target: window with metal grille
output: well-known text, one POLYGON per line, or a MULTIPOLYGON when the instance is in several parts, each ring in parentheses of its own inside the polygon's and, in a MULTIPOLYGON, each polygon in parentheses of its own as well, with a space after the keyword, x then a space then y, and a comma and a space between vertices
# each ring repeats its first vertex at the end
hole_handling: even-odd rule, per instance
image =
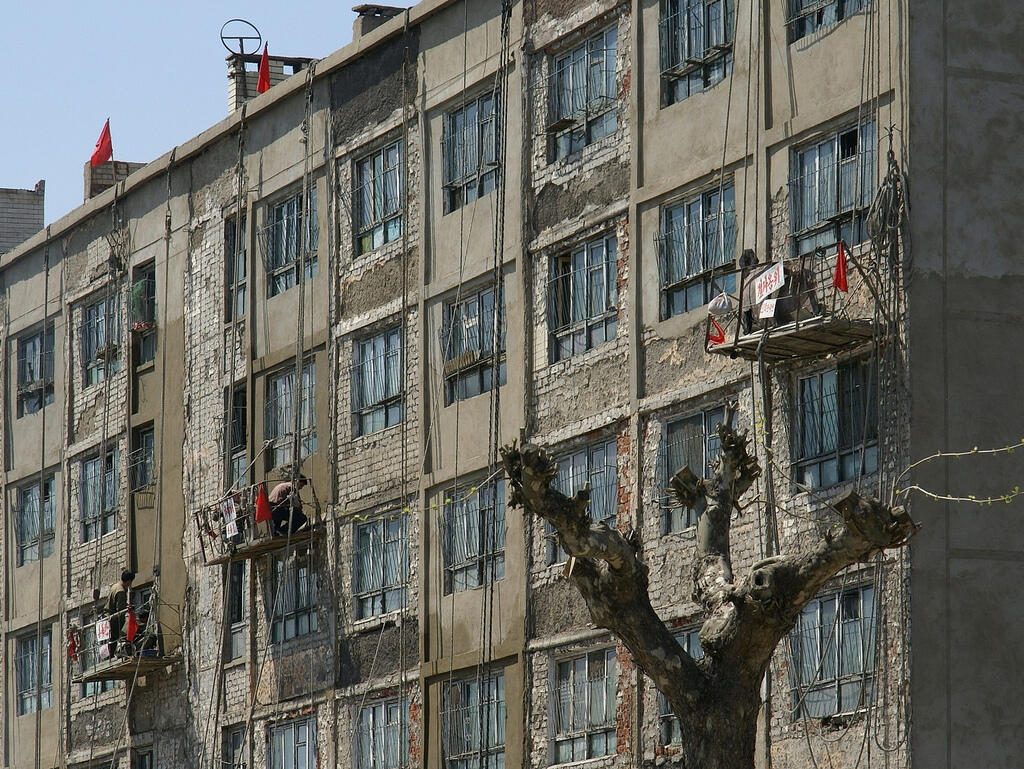
POLYGON ((117 371, 119 366, 118 345, 120 334, 119 302, 117 296, 111 296, 84 306, 82 312, 81 339, 80 349, 82 358, 84 382, 87 387, 103 381, 107 376, 117 371))
POLYGON ((46 405, 53 403, 54 397, 54 323, 46 323, 40 331, 20 337, 17 342, 17 417, 38 412, 46 405))
POLYGON ((110 448, 102 455, 83 460, 80 467, 80 496, 82 531, 82 541, 87 542, 115 530, 117 521, 118 483, 118 452, 116 448, 110 448))
POLYGON ((396 327, 354 344, 352 378, 352 405, 354 417, 354 434, 358 437, 401 423, 404 411, 404 380, 401 327, 396 327))
POLYGON ((268 769, 317 769, 317 756, 314 721, 308 717, 285 722, 270 727, 268 769))
MULTIPOLYGON (((616 440, 610 438, 561 456, 557 460, 558 471, 555 481, 555 489, 570 497, 589 483, 590 493, 589 514, 592 520, 605 523, 613 529, 616 524, 619 492, 616 440)), ((561 546, 550 523, 545 523, 549 545, 549 563, 558 563, 566 560, 567 554, 561 546)))
POLYGON ((655 239, 662 290, 662 317, 667 318, 706 305, 717 293, 735 291, 735 274, 721 275, 712 280, 712 271, 718 268, 728 269, 734 263, 736 242, 734 187, 732 181, 662 208, 661 231, 655 239))
POLYGON ((615 649, 598 650, 556 663, 556 682, 554 702, 555 735, 554 742, 554 764, 562 764, 615 754, 617 745, 615 717, 616 709, 617 666, 615 649))
POLYGON ((364 619, 400 609, 406 606, 409 567, 408 516, 403 513, 399 514, 389 513, 377 519, 355 525, 355 559, 353 571, 353 588, 356 619, 364 619))
POLYGON ((450 213, 496 189, 500 180, 497 155, 498 103, 496 90, 490 90, 445 114, 442 138, 444 213, 450 213))
POLYGON ((267 212, 267 222, 260 234, 267 276, 268 297, 272 297, 296 285, 298 278, 299 263, 303 264, 303 277, 311 280, 317 273, 317 255, 318 229, 316 188, 312 185, 309 190, 308 222, 303 221, 303 195, 300 191, 269 206, 267 212))
MULTIPOLYGON (((669 422, 666 426, 664 477, 664 487, 675 472, 687 466, 700 478, 710 478, 711 464, 721 452, 721 443, 716 429, 724 421, 724 407, 715 407, 669 422)), ((666 493, 665 506, 664 533, 671 533, 697 524, 697 517, 693 508, 684 508, 670 495, 666 493)))
POLYGON ((137 429, 133 432, 132 449, 129 459, 129 470, 131 490, 135 491, 150 487, 155 483, 155 436, 154 429, 152 425, 137 429))
POLYGON ((271 560, 270 591, 267 597, 271 607, 271 643, 278 643, 315 632, 318 628, 317 606, 317 582, 309 548, 300 548, 289 556, 274 555, 271 560))
POLYGON ((17 543, 17 566, 53 555, 55 543, 55 477, 49 474, 41 483, 37 480, 18 488, 14 521, 16 526, 15 539, 17 543))
POLYGON ((236 561, 229 564, 226 602, 229 627, 229 634, 226 652, 228 661, 238 659, 244 655, 246 648, 246 631, 247 627, 246 616, 246 561, 236 561))
POLYGON ((865 122, 857 126, 844 128, 824 138, 798 148, 792 154, 792 176, 790 180, 790 192, 794 256, 802 256, 833 245, 841 240, 850 245, 862 242, 867 238, 865 225, 866 213, 874 195, 876 182, 876 135, 874 122, 865 122))
POLYGON ((732 68, 732 45, 734 37, 734 0, 662 0, 659 25, 660 61, 663 106, 674 104, 723 80, 732 68))
POLYGON ((224 222, 225 308, 225 322, 230 322, 246 315, 247 291, 246 215, 243 211, 240 218, 236 215, 226 218, 224 222))
POLYGON ((441 332, 441 345, 444 368, 446 405, 489 391, 494 387, 496 378, 498 387, 506 383, 505 343, 506 339, 503 307, 496 307, 496 293, 494 287, 472 292, 458 301, 445 304, 443 326, 441 332))
POLYGON ((445 578, 445 594, 462 591, 503 578, 505 571, 504 549, 506 536, 504 486, 504 479, 497 479, 477 487, 467 486, 452 488, 446 492, 442 525, 445 578))
POLYGON ((794 702, 793 719, 804 717, 823 717, 850 712, 866 707, 871 701, 874 670, 875 624, 874 590, 872 586, 863 586, 816 598, 805 606, 789 636, 791 657, 790 676, 794 702))
POLYGON ((794 42, 804 37, 824 29, 845 19, 870 5, 870 0, 789 0, 789 16, 787 22, 790 42, 794 42))
POLYGON ((248 440, 247 433, 248 424, 247 403, 247 392, 244 385, 235 388, 226 399, 230 398, 230 414, 227 426, 227 439, 230 450, 228 473, 228 480, 233 488, 243 488, 247 483, 247 444, 248 440))
POLYGON ((18 715, 24 715, 48 708, 52 705, 51 631, 47 629, 39 639, 34 633, 16 639, 16 655, 15 662, 17 689, 18 715))
POLYGON ((135 271, 135 279, 132 284, 129 297, 129 327, 133 336, 135 349, 135 364, 139 365, 155 361, 156 343, 156 276, 155 265, 151 263, 135 271))
MULTIPOLYGON (((660 744, 665 746, 670 745, 676 745, 681 743, 681 732, 678 719, 671 710, 669 702, 659 690, 658 698, 660 744)), ((698 631, 694 629, 677 634, 675 638, 690 657, 697 661, 705 655, 698 639, 698 631)))
POLYGON ((552 137, 554 159, 564 158, 580 151, 586 146, 614 133, 618 125, 618 85, 616 72, 617 28, 612 26, 588 39, 577 47, 553 58, 549 102, 550 122, 547 130, 552 137))
POLYGON ((552 362, 567 358, 615 338, 618 318, 617 252, 615 235, 606 235, 580 245, 568 252, 552 259, 548 288, 549 322, 552 362))
POLYGON ((858 361, 841 365, 835 369, 800 379, 797 397, 795 440, 796 476, 801 485, 809 487, 825 487, 876 471, 878 426, 877 401, 877 378, 873 363, 869 361, 858 361))
MULTIPOLYGON (((107 642, 101 642, 97 639, 96 630, 96 623, 101 617, 101 608, 95 607, 82 613, 78 621, 80 629, 78 649, 73 661, 81 672, 85 673, 93 669, 101 662, 109 659, 109 646, 107 642)), ((116 682, 112 680, 103 680, 84 682, 81 686, 81 697, 86 698, 109 691, 115 688, 116 682)))
POLYGON ((443 683, 442 743, 444 769, 505 769, 506 711, 504 677, 502 673, 486 673, 482 676, 443 683))
POLYGON ((356 769, 402 769, 409 766, 409 733, 408 729, 409 717, 408 700, 392 700, 368 705, 360 709, 356 731, 356 769))
POLYGON ((271 444, 266 452, 268 469, 290 465, 295 455, 295 446, 297 442, 300 460, 310 456, 317 451, 317 438, 315 418, 315 362, 307 359, 302 366, 301 377, 302 386, 299 395, 299 437, 295 437, 295 392, 296 371, 294 364, 276 373, 267 376, 266 381, 264 424, 264 439, 271 444))
POLYGON ((356 161, 354 168, 354 191, 356 254, 362 254, 401 237, 403 222, 403 207, 402 170, 403 147, 400 141, 395 141, 356 161))

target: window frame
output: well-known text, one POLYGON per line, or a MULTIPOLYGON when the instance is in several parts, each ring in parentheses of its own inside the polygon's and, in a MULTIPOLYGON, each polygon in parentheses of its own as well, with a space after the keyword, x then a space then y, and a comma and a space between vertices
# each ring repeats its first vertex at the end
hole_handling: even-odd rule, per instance
MULTIPOLYGON (((566 496, 571 496, 589 482, 591 498, 588 512, 594 521, 602 522, 614 529, 618 518, 618 498, 620 489, 617 456, 617 436, 610 436, 583 444, 573 449, 559 453, 555 458, 557 473, 553 481, 553 486, 566 496), (612 508, 599 518, 593 514, 595 500, 606 500, 598 504, 608 505, 612 508), (592 483, 595 478, 602 479, 609 471, 614 475, 614 485, 605 478, 602 483, 592 483), (594 464, 602 458, 605 462, 599 466, 594 464), (611 465, 608 461, 609 453, 614 461, 611 465)), ((564 562, 568 557, 558 539, 554 528, 549 522, 545 522, 545 535, 548 542, 548 565, 564 562)))
MULTIPOLYGON (((673 467, 677 462, 673 461, 672 447, 696 440, 695 436, 672 441, 673 427, 683 431, 686 424, 699 419, 701 423, 699 436, 701 459, 701 468, 689 467, 695 474, 704 479, 710 478, 710 465, 721 453, 720 439, 717 434, 717 426, 724 422, 725 405, 710 405, 666 421, 664 431, 663 488, 667 488, 670 479, 682 466, 673 467), (702 467, 703 473, 697 474, 702 467)), ((696 525, 697 516, 693 508, 684 508, 666 492, 665 497, 665 512, 663 520, 663 535, 681 531, 696 525)), ((679 462, 693 449, 685 447, 680 452, 685 456, 680 458, 679 462)))
POLYGON ((659 11, 659 66, 661 77, 661 106, 666 107, 684 100, 717 84, 731 74, 735 33, 735 0, 661 0, 659 11), (717 34, 707 34, 713 28, 717 34))
POLYGON ((119 472, 119 451, 116 445, 106 448, 105 455, 98 454, 80 459, 79 496, 82 543, 88 542, 116 531, 119 502, 118 498, 119 472), (99 506, 95 514, 89 514, 87 509, 92 506, 87 496, 91 485, 87 481, 87 464, 99 463, 98 469, 102 472, 94 473, 90 478, 94 480, 101 478, 98 498, 99 506))
POLYGON ((17 418, 36 413, 54 402, 54 390, 55 384, 54 369, 55 325, 52 321, 45 321, 42 327, 33 332, 20 335, 16 341, 17 383, 17 418), (30 343, 36 344, 36 351, 30 354, 27 349, 30 343), (33 372, 38 375, 29 380, 33 372))
POLYGON ((503 579, 505 574, 506 515, 507 511, 504 478, 497 478, 478 486, 464 485, 451 488, 445 491, 441 522, 442 561, 444 573, 444 595, 462 592, 503 579), (458 541, 458 533, 465 533, 461 547, 458 541))
POLYGON ((583 653, 554 659, 552 667, 553 683, 552 712, 551 717, 552 729, 551 746, 553 765, 574 763, 617 753, 616 719, 619 669, 616 648, 612 646, 587 651, 583 653), (592 703, 593 683, 600 679, 591 678, 591 667, 601 658, 604 702, 604 719, 595 721, 592 703), (584 673, 582 728, 577 721, 576 678, 579 672, 584 673), (600 737, 605 744, 602 752, 593 742, 593 737, 600 737), (567 758, 559 751, 567 742, 571 754, 567 758), (568 672, 568 677, 563 685, 563 672, 568 672), (576 754, 581 741, 582 755, 576 754), (582 661, 582 672, 577 668, 582 661))
POLYGON ((356 620, 365 620, 407 608, 410 565, 409 540, 409 514, 393 509, 368 521, 356 522, 353 527, 353 549, 355 557, 353 561, 352 582, 353 611, 356 620), (368 574, 366 569, 368 562, 379 567, 379 573, 368 574), (391 548, 392 560, 398 560, 389 567, 389 544, 391 548), (374 558, 374 548, 379 548, 379 557, 374 558), (369 535, 369 541, 364 542, 363 535, 369 535))
POLYGON ((223 769, 246 769, 246 742, 247 728, 246 724, 225 727, 223 734, 223 750, 222 765, 223 769))
POLYGON ((441 685, 441 742, 444 769, 503 769, 507 734, 507 706, 505 698, 504 671, 487 671, 472 677, 444 681, 441 685), (479 724, 486 722, 485 736, 479 732, 479 724))
POLYGON ((248 390, 246 384, 242 384, 226 388, 225 393, 226 407, 229 411, 230 416, 225 425, 227 433, 224 441, 229 442, 230 450, 229 466, 225 469, 231 488, 242 488, 247 485, 248 473, 248 390))
POLYGON ((284 195, 266 205, 264 226, 261 231, 267 294, 268 299, 283 293, 297 285, 299 276, 299 263, 303 262, 303 280, 312 280, 318 274, 318 232, 319 226, 316 181, 309 185, 308 222, 303 223, 303 192, 301 188, 284 195))
POLYGON ((553 161, 563 160, 581 152, 585 147, 615 134, 619 127, 618 25, 617 21, 592 34, 571 48, 551 57, 548 101, 550 152, 553 161), (599 79, 594 74, 595 66, 600 75, 599 79), (576 96, 582 90, 582 99, 576 96))
POLYGON ((248 263, 247 258, 247 211, 243 210, 239 213, 232 214, 224 218, 224 261, 225 273, 224 322, 227 324, 245 317, 247 310, 248 263), (236 236, 241 240, 240 247, 236 241, 236 236), (242 220, 237 224, 239 215, 242 220))
POLYGON ((794 721, 803 717, 824 718, 862 710, 872 695, 878 617, 875 604, 875 590, 873 584, 862 584, 832 591, 815 597, 803 608, 788 636, 791 663, 789 667, 794 721), (848 625, 858 624, 860 660, 844 673, 843 668, 850 663, 847 656, 855 651, 847 641, 848 625), (853 707, 844 707, 844 688, 852 687, 857 693, 857 704, 853 707), (830 691, 834 694, 832 708, 827 707, 827 702, 809 699, 811 694, 830 691), (845 600, 852 596, 856 598, 857 616, 850 620, 842 617, 851 605, 845 600), (805 660, 802 646, 805 642, 813 646, 813 653, 805 660), (831 618, 825 608, 832 603, 831 618), (825 708, 812 711, 812 704, 825 708))
POLYGON ((356 715, 356 737, 353 744, 354 762, 355 769, 403 769, 410 766, 409 755, 409 700, 395 698, 382 700, 362 705, 356 715), (397 743, 392 750, 388 744, 388 739, 396 735, 397 743))
MULTIPOLYGON (((678 719, 672 711, 666 697, 661 691, 657 689, 659 734, 659 746, 666 747, 680 745, 682 741, 678 719)), ((684 650, 694 661, 698 661, 704 657, 704 652, 698 637, 699 628, 690 628, 674 633, 674 637, 684 650)))
POLYGON ((141 427, 135 428, 132 433, 132 449, 129 456, 129 471, 130 491, 135 492, 155 485, 156 479, 155 448, 155 431, 153 422, 141 427))
MULTIPOLYGON (((79 647, 76 655, 79 669, 83 674, 97 667, 103 660, 99 658, 101 643, 95 638, 96 622, 100 619, 103 605, 101 601, 87 609, 81 609, 79 616, 79 624, 81 631, 79 647)), ((83 699, 95 696, 113 690, 117 682, 108 678, 103 680, 82 682, 79 696, 83 699)))
POLYGON ((658 261, 662 320, 705 306, 718 292, 735 292, 735 276, 731 274, 714 276, 716 271, 724 272, 734 265, 737 242, 734 180, 730 179, 662 205, 659 214, 659 232, 655 239, 658 261))
POLYGON ((550 261, 548 288, 548 322, 551 363, 565 360, 616 338, 618 331, 618 257, 617 238, 614 232, 608 232, 586 240, 553 256, 550 261), (594 283, 600 274, 604 288, 594 283), (601 255, 595 257, 595 251, 599 246, 601 255))
POLYGON ((83 369, 83 383, 86 388, 102 383, 106 378, 119 371, 119 358, 121 327, 120 316, 120 297, 116 294, 110 294, 83 304, 81 312, 81 340, 79 346, 83 369))
POLYGON ((264 380, 264 417, 263 426, 264 440, 270 443, 266 455, 266 466, 268 470, 289 466, 294 464, 296 443, 299 450, 299 461, 313 455, 318 449, 316 414, 316 360, 311 357, 303 362, 301 369, 301 392, 299 400, 300 416, 300 435, 296 438, 294 431, 294 392, 296 365, 292 362, 265 375, 264 380))
POLYGON ((268 575, 268 621, 271 626, 270 643, 275 644, 285 643, 297 638, 318 633, 318 596, 317 575, 313 565, 313 553, 309 546, 295 548, 290 554, 270 556, 268 575), (280 586, 283 579, 285 584, 280 586))
POLYGON ((443 116, 442 131, 442 173, 443 215, 450 214, 496 190, 502 181, 497 154, 498 134, 501 129, 499 110, 499 90, 495 84, 447 111, 443 116))
MULTIPOLYGON (((493 284, 460 296, 444 304, 440 341, 445 391, 445 407, 493 390, 496 368, 498 388, 507 382, 505 313, 503 306, 496 307, 500 293, 493 284), (498 337, 495 345, 495 329, 498 337)), ((504 292, 500 292, 503 305, 504 292)))
POLYGON ((12 516, 12 522, 15 526, 16 568, 40 560, 54 554, 55 548, 56 498, 55 473, 45 474, 40 484, 38 476, 15 487, 16 501, 16 514, 12 516), (37 494, 36 501, 31 505, 36 509, 29 519, 29 503, 26 499, 26 493, 33 488, 37 494), (41 521, 42 531, 38 530, 41 521))
POLYGON ((360 256, 401 238, 404 228, 405 206, 404 171, 405 150, 402 138, 389 141, 353 161, 352 168, 354 254, 360 256), (394 152, 393 164, 388 165, 388 155, 394 152), (393 181, 393 190, 389 193, 389 176, 393 181))
POLYGON ((405 351, 402 325, 390 327, 364 338, 353 340, 351 379, 351 403, 353 418, 353 437, 369 435, 401 423, 405 417, 405 351), (378 382, 382 391, 378 394, 372 391, 378 382), (395 371, 389 372, 389 365, 393 365, 395 371), (367 368, 371 374, 367 382, 367 368), (367 351, 373 354, 367 358, 367 351), (379 361, 380 371, 376 370, 379 361))
POLYGON ((134 339, 134 366, 140 366, 154 362, 156 357, 157 325, 156 274, 155 261, 152 261, 135 270, 135 278, 132 283, 129 294, 129 304, 128 323, 134 339))
POLYGON ((304 717, 273 724, 268 729, 266 769, 317 769, 316 721, 314 717, 304 717), (279 740, 282 755, 278 759, 278 744, 279 740), (291 752, 290 757, 286 758, 283 754, 286 751, 291 752), (304 739, 300 737, 304 728, 306 730, 304 739))
POLYGON ((789 0, 786 23, 789 43, 792 43, 838 24, 870 6, 871 0, 789 0))
POLYGON ((247 638, 248 616, 246 595, 247 575, 246 560, 239 560, 227 563, 225 586, 230 593, 225 597, 227 624, 227 642, 225 646, 225 661, 230 662, 241 658, 245 655, 247 648, 247 638))
POLYGON ((52 626, 38 637, 35 632, 15 637, 15 680, 17 704, 16 709, 17 716, 24 716, 52 707, 52 651, 52 626), (38 643, 41 639, 43 647, 40 651, 38 643))

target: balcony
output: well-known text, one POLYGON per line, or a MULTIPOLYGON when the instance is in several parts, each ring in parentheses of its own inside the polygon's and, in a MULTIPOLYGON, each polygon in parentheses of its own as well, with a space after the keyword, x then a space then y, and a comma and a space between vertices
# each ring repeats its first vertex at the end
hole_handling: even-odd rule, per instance
POLYGON ((855 259, 846 251, 847 292, 840 291, 835 285, 838 243, 796 258, 768 265, 758 264, 735 271, 738 289, 737 295, 727 295, 727 306, 721 295, 710 304, 705 344, 706 352, 757 361, 761 353, 767 363, 824 356, 871 340, 874 333, 874 302, 855 259))

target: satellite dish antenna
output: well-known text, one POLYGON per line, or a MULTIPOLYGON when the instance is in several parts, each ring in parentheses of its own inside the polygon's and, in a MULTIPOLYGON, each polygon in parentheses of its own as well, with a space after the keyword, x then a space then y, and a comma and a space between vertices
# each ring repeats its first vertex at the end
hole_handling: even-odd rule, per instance
POLYGON ((262 40, 261 34, 254 24, 244 19, 234 18, 224 23, 220 31, 220 39, 225 48, 232 54, 244 56, 253 54, 259 51, 262 40))

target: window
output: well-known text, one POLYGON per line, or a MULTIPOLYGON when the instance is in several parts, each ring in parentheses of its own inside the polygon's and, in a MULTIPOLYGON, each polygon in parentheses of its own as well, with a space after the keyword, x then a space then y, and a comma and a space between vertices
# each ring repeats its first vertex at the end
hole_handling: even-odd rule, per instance
POLYGON ((17 489, 16 534, 18 566, 53 555, 55 543, 55 478, 51 474, 40 483, 36 481, 17 489))
POLYGON ((267 452, 268 468, 282 467, 290 464, 293 460, 295 444, 299 446, 299 460, 311 456, 317 449, 317 440, 315 420, 315 363, 310 360, 303 363, 301 374, 300 415, 299 424, 300 434, 297 440, 294 433, 295 425, 295 402, 294 387, 296 375, 294 364, 281 372, 269 375, 266 380, 264 427, 264 438, 272 444, 267 452))
POLYGON ((731 182, 664 207, 662 211, 661 232, 656 238, 662 293, 662 317, 667 318, 705 305, 718 293, 724 291, 735 292, 735 278, 733 274, 716 276, 712 282, 712 270, 732 265, 735 257, 736 233, 734 187, 731 182))
POLYGON ((82 541, 87 542, 115 530, 117 521, 118 459, 116 448, 110 448, 103 455, 84 460, 81 464, 80 491, 82 530, 82 541))
POLYGON ((446 405, 492 390, 496 373, 498 387, 506 383, 505 330, 503 307, 496 308, 495 288, 486 288, 445 306, 441 343, 444 365, 446 405))
POLYGON ((237 215, 224 219, 225 308, 225 323, 243 317, 246 313, 247 289, 246 213, 241 213, 240 220, 237 215))
POLYGON ((87 305, 82 309, 81 350, 85 385, 89 386, 101 382, 109 375, 118 370, 118 342, 120 334, 119 303, 117 296, 111 296, 87 305))
POLYGON ((732 45, 734 29, 734 0, 662 0, 659 26, 660 42, 660 63, 662 78, 662 104, 667 107, 723 80, 732 68, 732 45))
POLYGON ((270 730, 270 752, 268 769, 316 769, 317 764, 316 757, 315 728, 312 719, 298 719, 272 726, 270 730))
POLYGON ((569 252, 553 259, 548 290, 549 308, 549 325, 551 332, 551 357, 553 362, 567 358, 615 338, 618 318, 617 303, 617 288, 616 239, 610 234, 580 245, 569 252))
MULTIPOLYGON (((678 719, 672 712, 668 701, 659 690, 658 696, 660 745, 675 745, 681 743, 681 732, 678 719)), ((705 655, 699 641, 697 630, 689 630, 675 636, 680 645, 690 657, 697 661, 705 655)))
POLYGON ((557 680, 555 703, 554 763, 561 764, 614 754, 616 750, 616 728, 615 723, 617 672, 616 654, 614 648, 594 651, 571 659, 556 662, 557 680))
POLYGON ((354 563, 353 586, 356 619, 364 619, 406 607, 409 564, 408 539, 408 516, 404 514, 391 514, 356 526, 355 531, 356 558, 354 563))
POLYGON ((303 223, 303 195, 300 191, 270 206, 267 213, 267 223, 260 234, 264 252, 268 297, 272 297, 296 285, 298 277, 298 264, 304 263, 304 279, 310 279, 317 274, 317 248, 318 234, 317 199, 315 186, 310 186, 309 194, 308 223, 303 223))
POLYGON ((309 548, 298 549, 292 556, 274 556, 271 560, 271 577, 269 598, 272 606, 271 617, 271 643, 278 643, 318 631, 318 624, 316 607, 317 599, 316 575, 312 568, 309 548))
MULTIPOLYGON (((555 481, 557 489, 567 496, 571 496, 588 484, 590 488, 590 500, 589 513, 592 520, 605 523, 614 528, 616 523, 618 500, 618 485, 616 441, 612 439, 596 443, 558 458, 558 473, 555 481)), ((550 524, 546 524, 550 544, 549 557, 552 563, 564 561, 567 555, 559 543, 550 524)))
POLYGON ((505 754, 506 708, 503 673, 443 683, 443 699, 442 732, 444 769, 505 769, 505 754))
POLYGON ((504 480, 499 479, 475 488, 457 487, 446 492, 442 524, 445 574, 445 594, 469 589, 504 577, 505 567, 504 551, 506 530, 505 517, 504 480))
POLYGON ((793 42, 845 19, 870 4, 870 0, 789 0, 790 11, 788 22, 790 42, 793 42))
POLYGON ((129 472, 132 492, 153 486, 155 479, 154 446, 154 427, 150 426, 135 430, 133 437, 133 446, 129 461, 129 472))
POLYGON ((24 715, 49 708, 52 702, 51 665, 51 633, 48 628, 39 638, 33 634, 16 639, 16 657, 15 661, 18 697, 18 715, 24 715))
POLYGON ((242 725, 226 728, 224 735, 224 754, 222 762, 223 769, 245 769, 245 748, 246 726, 242 725))
POLYGON ((354 172, 355 196, 356 254, 362 254, 400 237, 402 230, 403 198, 402 181, 402 142, 395 141, 355 162, 354 172))
POLYGON ((849 245, 866 240, 865 217, 872 200, 875 187, 875 125, 871 121, 860 125, 841 130, 814 143, 797 149, 793 154, 793 175, 790 185, 795 256, 801 256, 835 244, 841 239, 849 245))
POLYGON ((133 750, 133 765, 134 769, 153 769, 154 765, 153 758, 153 752, 152 748, 147 748, 143 749, 137 749, 133 750))
POLYGON ((804 607, 789 638, 791 655, 790 677, 793 688, 794 718, 805 716, 815 718, 853 711, 866 706, 871 697, 874 662, 875 630, 874 590, 870 585, 814 599, 804 607))
POLYGON ((229 628, 228 632, 227 657, 228 661, 237 659, 244 655, 246 647, 246 602, 245 597, 246 575, 246 561, 241 561, 230 562, 228 570, 227 594, 226 598, 229 628))
MULTIPOLYGON (((80 619, 81 630, 79 636, 80 640, 77 653, 77 661, 80 672, 85 673, 93 669, 101 662, 109 658, 109 648, 107 642, 99 642, 96 636, 96 623, 100 616, 100 609, 96 608, 90 612, 82 615, 80 619)), ((81 696, 85 698, 115 689, 115 680, 101 680, 82 683, 81 696)))
POLYGON ((499 182, 498 160, 496 150, 497 116, 497 91, 491 90, 445 114, 442 144, 444 163, 443 171, 444 213, 450 213, 496 189, 499 182))
POLYGON ((17 344, 17 418, 40 411, 44 406, 53 403, 54 397, 54 325, 48 322, 43 329, 35 333, 19 338, 17 344))
POLYGON ((230 411, 227 439, 229 443, 230 453, 228 472, 228 480, 232 487, 241 488, 247 484, 247 470, 248 466, 247 457, 247 392, 244 385, 235 388, 231 394, 230 411))
POLYGON ((400 423, 403 418, 403 394, 404 388, 402 364, 401 329, 394 328, 362 341, 354 342, 352 382, 352 403, 354 415, 354 432, 356 436, 365 435, 400 423))
POLYGON ((155 266, 151 264, 137 271, 136 278, 131 287, 129 307, 129 326, 135 340, 135 364, 140 365, 154 361, 156 349, 156 279, 155 266))
MULTIPOLYGON (((665 484, 680 469, 687 466, 700 478, 710 478, 711 464, 722 451, 717 429, 724 419, 724 407, 716 407, 670 422, 666 426, 665 465, 665 484)), ((683 508, 673 499, 666 496, 665 533, 679 531, 697 524, 697 516, 692 508, 683 508)))
POLYGON ((553 135, 554 156, 557 160, 581 151, 586 146, 613 133, 618 125, 616 105, 618 93, 616 67, 617 29, 612 26, 572 50, 555 58, 552 65, 549 132, 553 135))
POLYGON ((409 742, 408 729, 409 715, 408 702, 395 700, 368 705, 360 709, 358 717, 356 750, 357 754, 356 769, 400 769, 409 766, 408 746, 409 742))
POLYGON ((836 369, 800 379, 798 392, 796 441, 797 475, 800 484, 810 487, 825 487, 877 470, 877 382, 872 362, 860 361, 840 366, 836 369))

